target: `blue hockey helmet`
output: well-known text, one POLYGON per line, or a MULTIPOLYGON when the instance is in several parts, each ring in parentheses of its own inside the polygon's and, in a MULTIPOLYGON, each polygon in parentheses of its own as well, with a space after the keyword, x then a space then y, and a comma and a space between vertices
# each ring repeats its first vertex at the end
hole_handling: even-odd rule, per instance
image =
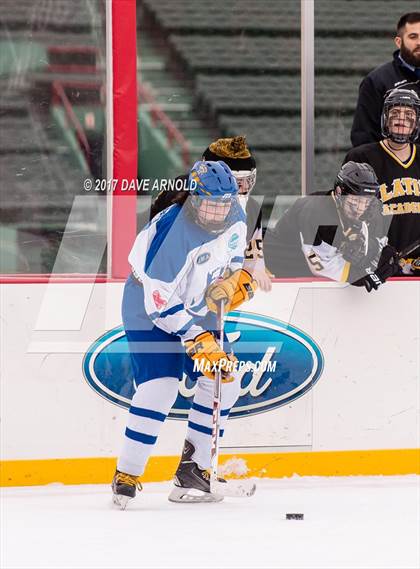
POLYGON ((237 182, 230 169, 223 161, 197 161, 193 166, 189 175, 188 185, 189 189, 193 194, 211 199, 217 199, 221 198, 228 199, 237 194, 238 190, 237 182))
POLYGON ((188 210, 196 223, 212 233, 220 233, 224 231, 228 223, 227 219, 232 207, 239 207, 237 203, 238 185, 236 180, 229 167, 222 161, 197 161, 192 168, 189 175, 188 184, 188 188, 191 194, 189 199, 187 200, 188 210))

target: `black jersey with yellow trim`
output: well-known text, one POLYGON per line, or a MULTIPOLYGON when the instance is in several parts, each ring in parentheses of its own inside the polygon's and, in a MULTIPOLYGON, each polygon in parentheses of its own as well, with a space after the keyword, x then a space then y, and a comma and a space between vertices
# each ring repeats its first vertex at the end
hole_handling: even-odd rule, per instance
POLYGON ((365 269, 372 267, 385 243, 385 233, 382 215, 378 214, 370 221, 368 227, 368 251, 364 260, 357 266, 352 265, 345 260, 340 252, 340 248, 345 239, 344 231, 348 228, 343 226, 331 191, 327 192, 316 192, 307 196, 297 199, 279 220, 274 228, 266 231, 264 239, 264 249, 267 268, 277 277, 303 277, 316 276, 329 278, 336 281, 354 283, 359 279, 366 275, 365 269))
MULTIPOLYGON (((394 246, 399 252, 420 238, 420 146, 412 143, 410 155, 405 162, 401 161, 383 141, 376 143, 365 144, 351 150, 346 155, 344 162, 351 160, 359 163, 363 162, 371 165, 375 171, 380 184, 380 198, 382 202, 382 210, 384 217, 390 221, 388 234, 389 244, 394 246)), ((420 247, 410 255, 415 258, 420 256, 420 247)))

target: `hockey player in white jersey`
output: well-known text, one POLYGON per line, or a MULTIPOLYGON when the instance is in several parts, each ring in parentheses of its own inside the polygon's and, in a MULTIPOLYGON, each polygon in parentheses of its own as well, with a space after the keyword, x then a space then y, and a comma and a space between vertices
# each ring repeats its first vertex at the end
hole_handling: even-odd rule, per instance
MULTIPOLYGON (((259 289, 267 292, 271 290, 272 286, 269 273, 265 266, 263 247, 262 212, 261 203, 251 195, 257 179, 257 166, 256 161, 247 144, 245 136, 237 136, 226 138, 219 138, 210 144, 203 153, 202 159, 206 161, 223 161, 229 166, 238 183, 238 199, 246 214, 247 230, 247 248, 245 254, 244 267, 251 273, 258 284, 259 289)), ((152 217, 175 203, 182 205, 187 197, 189 192, 173 190, 171 191, 161 191, 152 204, 150 213, 152 217)), ((188 175, 177 176, 177 181, 184 181, 188 179, 188 175)))
POLYGON ((222 391, 221 436, 231 408, 239 396, 240 384, 232 365, 236 359, 225 337, 222 353, 214 335, 216 328, 216 302, 223 299, 226 311, 234 309, 253 296, 257 286, 251 275, 242 268, 246 243, 245 215, 237 200, 238 185, 228 166, 223 162, 199 161, 194 164, 189 176, 190 196, 183 207, 175 204, 156 215, 137 237, 129 256, 132 272, 125 285, 122 307, 123 322, 129 344, 135 383, 138 387, 131 402, 122 450, 112 484, 115 503, 124 509, 128 500, 136 496, 136 488, 141 489, 140 478, 155 444, 161 427, 177 397, 179 382, 183 374, 185 358, 192 357, 203 370, 203 375, 198 379, 196 392, 190 413, 184 450, 170 497, 171 501, 183 501, 199 490, 202 498, 195 496, 194 501, 217 501, 221 498, 211 494, 209 479, 214 372, 215 366, 221 369, 223 381, 222 391))

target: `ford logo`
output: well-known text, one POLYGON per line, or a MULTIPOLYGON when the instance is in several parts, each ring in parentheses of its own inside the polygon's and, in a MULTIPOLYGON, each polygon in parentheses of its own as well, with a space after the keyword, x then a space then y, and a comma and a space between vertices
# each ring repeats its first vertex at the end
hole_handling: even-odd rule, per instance
MULTIPOLYGON (((321 375, 323 368, 323 356, 321 350, 309 335, 295 327, 274 318, 246 312, 235 311, 226 315, 225 330, 234 351, 240 362, 239 371, 241 378, 241 388, 240 397, 231 411, 230 418, 241 417, 262 413, 290 403, 303 395, 312 388, 321 375)), ((109 331, 92 344, 85 355, 83 362, 83 373, 90 386, 99 394, 116 405, 128 408, 136 388, 133 378, 128 345, 123 327, 120 326, 109 331)), ((188 413, 195 391, 195 381, 189 377, 195 374, 191 373, 180 381, 178 397, 169 415, 173 419, 187 419, 188 413)))

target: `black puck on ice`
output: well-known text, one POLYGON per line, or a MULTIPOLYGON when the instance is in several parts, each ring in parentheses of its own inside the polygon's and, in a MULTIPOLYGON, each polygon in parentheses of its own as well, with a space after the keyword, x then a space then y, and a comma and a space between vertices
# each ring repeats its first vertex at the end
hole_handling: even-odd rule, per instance
POLYGON ((304 518, 304 514, 302 513, 286 513, 286 520, 303 520, 304 518))

